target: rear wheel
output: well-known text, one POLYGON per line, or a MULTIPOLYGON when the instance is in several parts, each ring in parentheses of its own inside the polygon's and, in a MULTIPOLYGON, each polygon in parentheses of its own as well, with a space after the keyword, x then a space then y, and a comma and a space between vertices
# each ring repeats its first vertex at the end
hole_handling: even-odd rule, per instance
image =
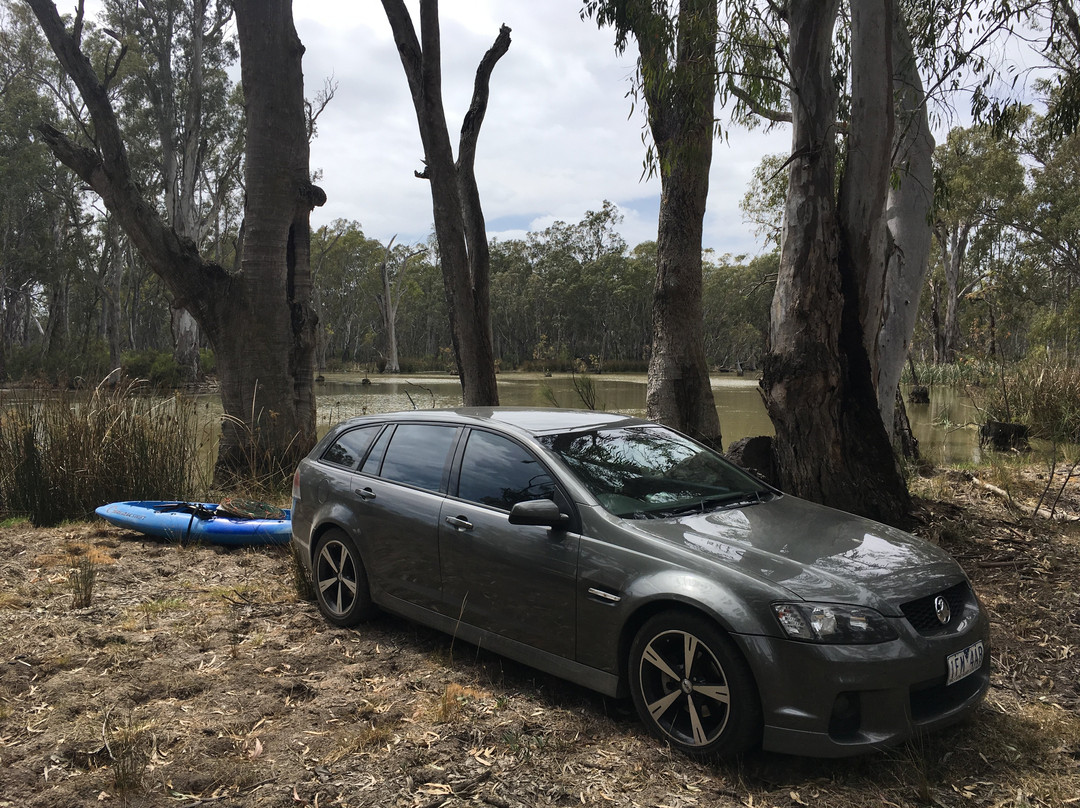
POLYGON ((351 626, 370 617, 374 609, 371 599, 365 569, 354 541, 343 531, 335 529, 326 532, 318 541, 313 562, 313 576, 317 599, 321 611, 328 621, 338 626, 351 626))
POLYGON ((692 756, 714 756, 743 752, 759 741, 762 723, 759 699, 751 671, 731 639, 713 623, 702 616, 686 612, 665 612, 650 618, 637 633, 631 647, 629 665, 631 691, 638 714, 651 733, 692 756))

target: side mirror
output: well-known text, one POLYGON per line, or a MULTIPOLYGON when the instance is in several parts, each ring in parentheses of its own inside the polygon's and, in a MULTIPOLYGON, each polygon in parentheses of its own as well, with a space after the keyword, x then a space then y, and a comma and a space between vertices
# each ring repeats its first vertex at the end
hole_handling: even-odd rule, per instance
POLYGON ((512 508, 509 515, 509 524, 522 525, 544 526, 552 528, 559 528, 563 526, 569 521, 569 517, 561 512, 557 504, 549 499, 541 499, 516 503, 512 508))

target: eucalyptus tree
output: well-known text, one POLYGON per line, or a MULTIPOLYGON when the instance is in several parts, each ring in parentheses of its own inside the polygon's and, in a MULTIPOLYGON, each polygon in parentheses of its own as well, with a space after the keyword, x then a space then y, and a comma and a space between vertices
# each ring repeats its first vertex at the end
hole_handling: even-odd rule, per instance
POLYGON ((27 348, 38 333, 34 296, 50 265, 60 259, 55 250, 55 234, 69 215, 82 216, 80 202, 69 193, 72 182, 54 167, 55 161, 45 145, 28 136, 36 122, 55 116, 55 107, 43 85, 49 73, 47 45, 24 6, 5 3, 0 6, 0 278, 2 318, 0 325, 0 379, 7 379, 13 353, 27 348))
POLYGON ((379 326, 379 312, 375 299, 379 288, 372 270, 383 251, 378 241, 366 238, 358 222, 339 219, 321 227, 312 234, 312 267, 315 307, 319 323, 317 330, 317 366, 320 371, 326 369, 330 358, 340 362, 352 362, 369 359, 369 355, 360 356, 365 349, 371 349, 379 326))
MULTIPOLYGON (((226 71, 237 57, 235 41, 227 29, 232 16, 231 3, 221 0, 105 0, 104 21, 128 50, 128 71, 122 95, 122 125, 127 131, 138 126, 144 118, 153 134, 146 146, 145 187, 158 189, 166 222, 182 238, 191 240, 199 249, 214 250, 211 241, 222 205, 237 185, 243 151, 242 113, 232 102, 232 83, 226 71)), ((194 381, 199 373, 199 332, 194 318, 183 305, 173 305, 171 321, 175 356, 184 381, 194 381)))
POLYGON ((1048 356, 1074 363, 1080 351, 1080 337, 1075 326, 1080 320, 1080 187, 1077 182, 1080 171, 1080 133, 1076 132, 1061 140, 1047 136, 1047 125, 1052 121, 1036 120, 1033 127, 1032 145, 1025 150, 1031 164, 1026 193, 1019 199, 1013 226, 1022 234, 1024 251, 1029 269, 1022 288, 1031 295, 1038 291, 1038 300, 1044 304, 1038 315, 1036 337, 1048 356))
POLYGON ((51 0, 27 0, 65 73, 79 90, 91 125, 67 133, 44 121, 37 130, 54 154, 98 195, 179 303, 192 312, 214 346, 225 413, 218 457, 219 480, 235 473, 278 473, 288 470, 315 442, 314 353, 316 320, 311 305, 309 216, 313 206, 324 203, 326 195, 311 182, 301 60, 303 48, 293 26, 291 0, 235 0, 234 7, 241 58, 241 79, 246 117, 244 225, 237 272, 201 257, 196 245, 171 227, 137 185, 109 89, 127 54, 123 48, 106 55, 96 71, 83 51, 84 9, 81 0, 70 24, 61 19, 51 0))
POLYGON ((404 293, 409 261, 425 252, 424 248, 412 249, 403 245, 395 252, 393 245, 395 239, 391 238, 384 251, 382 258, 378 263, 377 270, 380 289, 375 298, 382 318, 386 348, 385 355, 385 373, 400 373, 398 334, 397 330, 398 314, 404 293))
POLYGON ((648 416, 719 447, 723 443, 705 355, 701 303, 703 222, 708 194, 708 180, 715 134, 714 106, 717 89, 716 53, 718 32, 717 0, 683 0, 677 4, 661 0, 585 0, 582 15, 614 28, 616 51, 624 53, 632 37, 638 45, 637 73, 633 92, 644 100, 652 143, 646 161, 659 172, 662 186, 657 241, 658 266, 654 291, 652 321, 653 331, 646 402, 648 416))
POLYGON ((836 38, 840 0, 794 0, 786 4, 730 3, 724 67, 744 117, 759 116, 791 123, 792 147, 788 161, 780 260, 772 304, 768 354, 764 361, 762 387, 776 434, 775 444, 783 487, 808 498, 898 524, 906 520, 909 501, 880 408, 874 369, 876 346, 886 311, 888 225, 885 221, 893 163, 896 114, 893 87, 896 75, 894 31, 903 24, 889 0, 852 3, 845 37, 836 38), (838 132, 845 131, 844 171, 838 178, 838 132), (850 102, 841 107, 838 86, 850 86, 850 102))
POLYGON ((933 141, 928 122, 927 99, 961 90, 967 80, 978 112, 995 109, 988 89, 994 77, 989 47, 1016 17, 1006 3, 869 0, 860 3, 733 0, 728 5, 721 64, 737 102, 736 119, 791 123, 792 133, 781 239, 781 259, 772 310, 769 348, 762 385, 775 430, 783 485, 808 497, 893 522, 905 521, 909 497, 889 447, 897 385, 913 334, 920 293, 929 263, 933 141))
POLYGON ((960 309, 965 298, 984 280, 987 269, 969 262, 969 244, 978 235, 991 239, 1013 220, 1013 201, 1024 193, 1025 179, 1016 141, 1011 138, 999 138, 987 127, 974 127, 966 129, 953 129, 935 153, 935 169, 942 192, 934 213, 933 230, 939 254, 941 277, 932 278, 931 317, 934 324, 934 362, 956 363, 961 346, 960 309))
POLYGON ((442 99, 441 43, 437 0, 420 0, 420 35, 419 39, 403 0, 382 0, 412 96, 423 146, 425 168, 415 175, 430 182, 434 218, 455 356, 465 406, 498 405, 498 398, 492 342, 490 310, 490 258, 486 230, 474 169, 477 139, 486 113, 491 72, 510 46, 510 29, 504 24, 477 69, 471 103, 463 121, 456 160, 451 146, 442 99))

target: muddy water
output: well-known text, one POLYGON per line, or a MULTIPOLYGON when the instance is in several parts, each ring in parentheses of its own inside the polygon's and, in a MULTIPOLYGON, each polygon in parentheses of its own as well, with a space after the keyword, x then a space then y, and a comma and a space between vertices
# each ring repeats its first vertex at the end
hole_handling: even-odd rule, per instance
MULTIPOLYGON (((449 374, 427 374, 412 376, 389 376, 354 374, 327 374, 324 381, 316 384, 320 433, 336 422, 355 415, 410 409, 461 406, 461 393, 457 377, 449 374)), ((974 409, 964 391, 940 386, 932 387, 930 405, 908 405, 908 414, 921 449, 931 462, 948 464, 973 461, 979 458, 974 409)), ((711 381, 726 445, 742 437, 774 434, 759 392, 756 378, 718 375, 711 381)), ((546 406, 579 407, 583 405, 570 374, 504 373, 498 377, 500 400, 504 406, 546 406)), ((596 408, 644 416, 646 384, 645 374, 603 374, 584 377, 594 385, 596 408)))

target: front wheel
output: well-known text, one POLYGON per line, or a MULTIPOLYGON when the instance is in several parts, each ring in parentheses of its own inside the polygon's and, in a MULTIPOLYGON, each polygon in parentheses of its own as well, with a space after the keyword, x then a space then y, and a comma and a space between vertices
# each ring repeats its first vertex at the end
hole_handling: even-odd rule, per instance
POLYGON ((374 609, 371 599, 365 569, 354 541, 343 531, 334 529, 326 532, 318 541, 313 561, 313 577, 318 603, 321 611, 328 621, 339 626, 352 626, 370 617, 374 609))
POLYGON ((731 639, 713 623, 702 616, 684 612, 665 612, 649 618, 637 633, 631 646, 628 669, 633 700, 640 718, 652 734, 688 754, 699 757, 726 755, 745 751, 759 741, 762 723, 760 703, 752 673, 731 639))

